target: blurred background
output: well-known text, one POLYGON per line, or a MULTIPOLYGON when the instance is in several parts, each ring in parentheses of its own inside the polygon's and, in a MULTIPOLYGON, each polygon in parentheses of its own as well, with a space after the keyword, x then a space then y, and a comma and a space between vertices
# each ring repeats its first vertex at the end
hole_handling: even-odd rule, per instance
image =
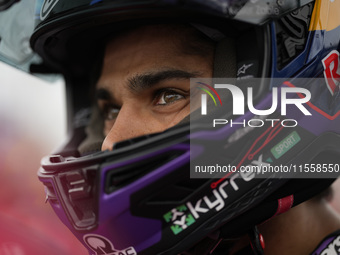
POLYGON ((29 75, 10 66, 0 62, 0 187, 0 255, 40 255, 44 254, 73 255, 87 254, 86 250, 72 234, 59 220, 52 210, 49 204, 45 202, 43 185, 38 181, 37 172, 42 157, 50 153, 66 139, 66 106, 64 94, 65 92, 63 79, 59 79, 53 82, 48 82, 36 77, 29 75))

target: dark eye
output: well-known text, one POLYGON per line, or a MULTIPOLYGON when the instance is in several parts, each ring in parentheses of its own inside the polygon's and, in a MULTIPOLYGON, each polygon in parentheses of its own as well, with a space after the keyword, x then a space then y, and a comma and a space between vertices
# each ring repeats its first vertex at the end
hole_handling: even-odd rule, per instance
POLYGON ((175 102, 184 98, 184 96, 174 91, 168 90, 166 91, 164 91, 160 92, 157 98, 156 105, 167 105, 175 102))
POLYGON ((116 119, 119 113, 120 109, 117 108, 112 106, 106 106, 103 112, 104 114, 105 121, 106 120, 112 120, 116 119))

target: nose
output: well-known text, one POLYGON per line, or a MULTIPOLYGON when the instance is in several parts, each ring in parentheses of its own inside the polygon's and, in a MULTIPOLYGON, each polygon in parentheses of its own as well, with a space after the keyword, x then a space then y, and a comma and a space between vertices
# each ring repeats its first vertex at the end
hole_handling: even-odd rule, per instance
POLYGON ((157 125, 157 121, 152 120, 152 116, 148 116, 148 114, 141 109, 136 109, 135 107, 123 106, 120 111, 113 125, 104 140, 102 146, 102 151, 107 150, 112 150, 114 144, 121 141, 139 136, 156 132, 160 130, 159 125, 157 125))

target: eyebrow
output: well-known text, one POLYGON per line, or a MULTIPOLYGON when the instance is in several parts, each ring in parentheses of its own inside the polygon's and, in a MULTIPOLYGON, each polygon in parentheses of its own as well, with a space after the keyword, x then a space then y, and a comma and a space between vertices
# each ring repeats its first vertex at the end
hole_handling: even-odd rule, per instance
POLYGON ((176 69, 170 69, 168 70, 164 70, 145 73, 141 74, 137 74, 132 77, 128 79, 128 88, 133 92, 137 93, 145 89, 151 88, 153 86, 162 81, 174 79, 186 79, 195 78, 202 74, 199 72, 190 72, 182 70, 176 69))
MULTIPOLYGON (((129 78, 127 85, 130 91, 137 93, 142 91, 142 90, 150 88, 158 83, 162 81, 174 79, 186 79, 195 78, 203 74, 200 72, 190 72, 178 69, 170 69, 166 70, 154 71, 141 74, 137 74, 129 78)), ((105 88, 107 86, 96 88, 96 100, 114 100, 114 95, 111 94, 108 88, 105 88)))
POLYGON ((95 99, 98 100, 109 100, 111 99, 111 95, 109 91, 105 88, 96 88, 95 95, 95 99))

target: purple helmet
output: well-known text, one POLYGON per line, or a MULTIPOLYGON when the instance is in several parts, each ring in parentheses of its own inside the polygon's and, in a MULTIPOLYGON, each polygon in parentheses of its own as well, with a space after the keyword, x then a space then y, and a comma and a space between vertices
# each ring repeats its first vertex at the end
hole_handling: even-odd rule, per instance
POLYGON ((36 28, 31 38, 31 46, 44 60, 43 65, 31 67, 34 72, 58 72, 64 75, 67 84, 69 115, 69 140, 60 150, 44 158, 38 175, 45 188, 48 200, 60 219, 88 249, 90 254, 191 254, 199 249, 201 254, 207 254, 236 236, 252 232, 257 246, 261 243, 254 227, 325 190, 339 174, 340 136, 339 62, 340 40, 340 1, 294 0, 290 1, 232 0, 132 0, 45 0, 41 6, 36 28), (219 108, 209 104, 204 107, 217 109, 205 116, 202 111, 200 117, 180 124, 161 133, 147 135, 116 143, 112 151, 98 151, 98 141, 84 148, 79 149, 89 135, 87 128, 94 121, 91 98, 88 92, 98 77, 105 38, 137 24, 150 24, 163 22, 178 22, 191 25, 215 42, 214 78, 232 78, 232 85, 215 80, 210 85, 206 81, 193 81, 215 98, 227 89, 234 100, 219 108), (226 52, 225 34, 232 35, 234 42, 233 51, 226 52), (252 106, 239 95, 249 94, 251 87, 252 106), (195 168, 209 162, 210 168, 195 168), (252 166, 257 167, 255 172, 247 172, 252 166), (196 177, 197 170, 204 174, 196 177), (281 95, 286 97, 278 103, 281 95), (244 111, 235 113, 236 108, 244 111))

